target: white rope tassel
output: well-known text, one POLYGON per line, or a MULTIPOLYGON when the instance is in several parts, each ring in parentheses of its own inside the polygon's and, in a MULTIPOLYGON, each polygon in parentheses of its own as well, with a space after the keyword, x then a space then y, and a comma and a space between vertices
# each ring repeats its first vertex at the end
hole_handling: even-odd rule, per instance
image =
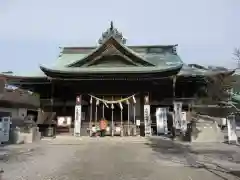
POLYGON ((107 104, 107 103, 104 102, 104 104, 108 109, 109 107, 107 104))
POLYGON ((114 105, 112 104, 111 103, 111 108, 114 109, 114 105))
POLYGON ((129 104, 129 100, 127 98, 126 103, 128 106, 129 104))
POLYGON ((119 105, 121 110, 123 109, 122 103, 120 101, 119 105))
POLYGON ((135 94, 134 96, 133 94, 133 103, 136 104, 135 94))
POLYGON ((96 103, 97 107, 99 104, 99 100, 97 98, 96 103))
POLYGON ((92 100, 92 95, 90 99, 90 104, 92 104, 93 98, 92 100))

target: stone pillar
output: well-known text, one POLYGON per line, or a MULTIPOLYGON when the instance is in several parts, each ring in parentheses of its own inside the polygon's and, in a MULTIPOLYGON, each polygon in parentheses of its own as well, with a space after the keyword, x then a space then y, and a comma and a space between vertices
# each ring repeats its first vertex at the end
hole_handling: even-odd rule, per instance
POLYGON ((229 143, 233 143, 238 144, 238 137, 236 133, 236 124, 235 115, 231 115, 227 117, 227 121, 228 133, 228 141, 229 143))

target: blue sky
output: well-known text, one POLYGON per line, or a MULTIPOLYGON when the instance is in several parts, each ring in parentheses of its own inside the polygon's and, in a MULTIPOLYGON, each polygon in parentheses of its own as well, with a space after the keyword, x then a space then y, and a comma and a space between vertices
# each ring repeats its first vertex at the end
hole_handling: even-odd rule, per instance
POLYGON ((189 63, 196 63, 204 65, 217 65, 229 67, 233 67, 237 65, 233 59, 232 52, 235 47, 240 47, 240 0, 136 0, 123 0, 119 1, 111 0, 44 0, 0 0, 0 46, 1 64, 0 71, 27 72, 37 70, 40 64, 52 64, 57 58, 60 46, 92 46, 96 45, 101 33, 107 29, 111 20, 113 20, 115 25, 123 34, 127 39, 127 44, 132 45, 171 44, 179 44, 178 52, 184 62, 189 63))

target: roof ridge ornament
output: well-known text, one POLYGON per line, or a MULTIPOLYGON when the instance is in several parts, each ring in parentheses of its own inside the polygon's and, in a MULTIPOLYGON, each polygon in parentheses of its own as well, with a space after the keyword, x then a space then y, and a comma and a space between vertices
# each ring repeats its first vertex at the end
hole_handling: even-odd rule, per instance
POLYGON ((110 29, 109 27, 106 31, 102 33, 102 37, 98 40, 98 43, 101 45, 102 44, 111 37, 113 37, 118 41, 123 44, 126 44, 126 40, 123 36, 122 33, 117 30, 117 28, 114 28, 113 21, 111 21, 110 25, 110 29))

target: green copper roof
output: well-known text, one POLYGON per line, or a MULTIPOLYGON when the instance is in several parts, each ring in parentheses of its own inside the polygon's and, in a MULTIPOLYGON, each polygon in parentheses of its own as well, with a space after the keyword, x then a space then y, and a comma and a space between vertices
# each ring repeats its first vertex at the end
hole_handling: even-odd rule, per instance
POLYGON ((110 68, 106 67, 97 67, 93 68, 85 67, 64 67, 52 69, 49 69, 45 67, 41 67, 42 70, 45 71, 49 71, 56 72, 76 74, 77 73, 83 74, 88 73, 111 73, 116 74, 116 72, 119 73, 150 73, 161 72, 174 69, 179 69, 183 66, 180 64, 176 65, 167 66, 141 67, 114 67, 110 68))
POLYGON ((172 71, 175 69, 180 69, 183 63, 178 55, 172 52, 165 51, 161 51, 161 53, 150 53, 146 52, 138 53, 134 51, 117 40, 111 36, 106 40, 103 41, 105 42, 95 49, 90 52, 88 48, 88 53, 84 53, 84 51, 74 53, 74 50, 63 53, 59 56, 58 63, 51 67, 47 66, 42 66, 40 67, 42 71, 49 75, 48 71, 49 72, 54 73, 68 73, 73 74, 104 73, 104 74, 108 73, 112 74, 113 73, 156 73, 170 71, 175 72, 179 71, 172 71), (105 67, 89 66, 90 62, 107 58, 105 57, 111 57, 107 60, 109 64, 105 67), (123 63, 120 67, 115 65, 116 64, 111 64, 115 58, 115 54, 129 62, 133 65, 125 64, 123 63), (105 53, 109 53, 106 55, 105 53))
MULTIPOLYGON (((156 66, 163 66, 163 67, 167 66, 171 66, 177 64, 182 64, 182 62, 179 56, 168 53, 161 54, 151 53, 140 53, 142 54, 137 54, 146 61, 156 66)), ((51 66, 45 66, 47 67, 55 69, 60 69, 68 66, 68 65, 80 60, 87 56, 87 54, 62 54, 58 59, 55 64, 54 64, 51 66)))
MULTIPOLYGON (((48 72, 59 74, 63 73, 68 74, 83 74, 94 73, 92 74, 103 73, 105 74, 110 73, 134 73, 157 73, 170 71, 178 74, 173 74, 171 75, 188 76, 205 76, 219 73, 221 72, 214 72, 210 70, 193 67, 184 64, 176 52, 176 45, 160 46, 126 46, 126 40, 120 32, 114 27, 111 21, 111 26, 104 32, 99 40, 99 45, 96 47, 67 47, 63 49, 56 62, 52 66, 46 65, 39 68, 44 72, 37 72, 34 74, 19 75, 13 74, 15 76, 35 77, 36 78, 41 77, 45 78, 48 72)), ((165 73, 169 75, 170 73, 165 73)))

